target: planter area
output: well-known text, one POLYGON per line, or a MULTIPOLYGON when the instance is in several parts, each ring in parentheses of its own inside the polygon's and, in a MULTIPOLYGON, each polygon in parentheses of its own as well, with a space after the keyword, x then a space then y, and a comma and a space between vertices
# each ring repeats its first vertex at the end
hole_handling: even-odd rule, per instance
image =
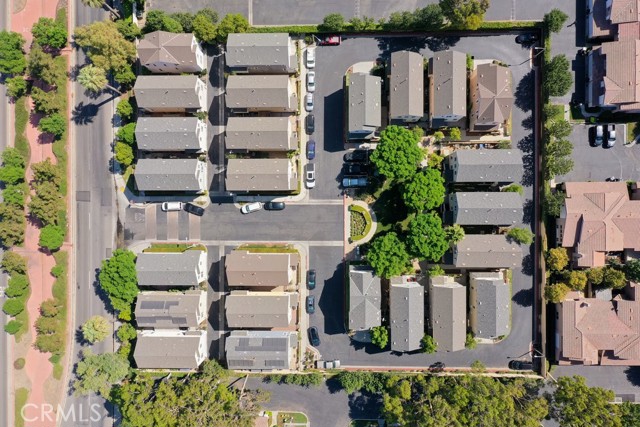
POLYGON ((351 205, 349 208, 350 214, 350 237, 351 241, 357 241, 363 239, 369 232, 372 226, 372 220, 371 216, 367 210, 359 206, 355 205, 351 205))

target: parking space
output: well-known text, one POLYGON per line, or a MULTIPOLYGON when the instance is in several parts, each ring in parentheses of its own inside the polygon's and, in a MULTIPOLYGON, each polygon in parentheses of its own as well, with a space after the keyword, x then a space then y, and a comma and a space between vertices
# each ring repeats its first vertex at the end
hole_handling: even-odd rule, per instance
POLYGON ((624 146, 622 139, 626 133, 621 125, 617 125, 617 142, 612 148, 605 148, 601 146, 593 146, 592 141, 593 135, 590 135, 590 125, 574 125, 570 139, 573 144, 573 154, 574 166, 572 171, 566 175, 556 177, 556 182, 575 181, 602 181, 611 176, 626 181, 631 180, 636 181, 640 180, 640 146, 636 145, 630 147, 624 146))

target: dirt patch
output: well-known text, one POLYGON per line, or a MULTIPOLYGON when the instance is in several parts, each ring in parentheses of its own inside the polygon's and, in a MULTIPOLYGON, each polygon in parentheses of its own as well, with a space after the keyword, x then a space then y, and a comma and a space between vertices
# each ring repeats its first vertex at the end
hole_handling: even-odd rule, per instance
POLYGON ((18 13, 22 11, 25 7, 27 2, 27 0, 14 0, 13 3, 13 12, 11 13, 18 13))

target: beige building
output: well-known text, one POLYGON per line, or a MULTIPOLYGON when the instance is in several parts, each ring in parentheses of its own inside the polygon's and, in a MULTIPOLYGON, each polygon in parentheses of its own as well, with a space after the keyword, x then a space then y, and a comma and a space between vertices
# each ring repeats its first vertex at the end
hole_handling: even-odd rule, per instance
POLYGON ((228 328, 262 329, 287 328, 295 324, 295 319, 293 313, 298 306, 299 294, 294 292, 263 292, 241 291, 232 291, 225 299, 225 311, 228 328))
POLYGON ((225 65, 237 73, 266 74, 294 74, 298 69, 298 60, 296 52, 296 47, 288 33, 233 33, 228 36, 225 55, 225 65))
POLYGON ((238 192, 291 192, 298 189, 298 176, 291 160, 287 158, 281 159, 229 159, 227 165, 225 185, 227 191, 238 192))
POLYGON ((415 122, 421 119, 424 114, 424 57, 419 53, 407 51, 399 51, 391 53, 391 63, 389 81, 389 115, 392 120, 401 120, 407 122, 415 122))
POLYGON ((139 109, 149 113, 194 113, 207 110, 207 89, 204 81, 193 75, 178 75, 172 76, 150 75, 140 75, 136 80, 134 87, 134 94, 139 109))
POLYGON ((139 293, 136 300, 135 315, 136 324, 138 328, 168 329, 185 328, 196 328, 206 320, 207 314, 207 301, 206 292, 202 291, 172 292, 157 292, 143 292, 139 293))
POLYGON ((470 92, 472 104, 470 119, 470 130, 476 132, 491 132, 504 130, 511 117, 513 102, 512 75, 509 68, 494 63, 479 64, 472 72, 470 79, 470 92))
POLYGON ((290 286, 295 286, 298 282, 299 255, 296 253, 272 253, 250 252, 250 250, 236 249, 226 256, 225 263, 225 268, 229 287, 243 287, 261 289, 286 288, 290 286))
POLYGON ((179 34, 162 31, 156 31, 147 34, 138 42, 137 50, 140 64, 156 74, 166 74, 199 73, 206 69, 206 57, 193 34, 177 33, 179 34))
POLYGON ((298 99, 296 91, 295 80, 288 75, 230 75, 227 79, 225 100, 227 108, 239 112, 296 112, 298 109, 298 99))
POLYGON ((271 117, 247 117, 237 116, 228 118, 225 133, 225 146, 227 150, 240 151, 273 151, 282 152, 298 150, 298 133, 296 127, 296 123, 295 116, 271 117))
POLYGON ((438 347, 438 350, 445 351, 456 351, 463 350, 465 346, 467 324, 466 313, 466 287, 459 283, 452 276, 436 276, 430 278, 429 292, 430 308, 429 312, 432 335, 438 347))
POLYGON ((141 369, 164 370, 194 371, 202 364, 207 357, 207 331, 187 331, 175 330, 150 330, 138 331, 137 338, 133 355, 137 368, 141 369))

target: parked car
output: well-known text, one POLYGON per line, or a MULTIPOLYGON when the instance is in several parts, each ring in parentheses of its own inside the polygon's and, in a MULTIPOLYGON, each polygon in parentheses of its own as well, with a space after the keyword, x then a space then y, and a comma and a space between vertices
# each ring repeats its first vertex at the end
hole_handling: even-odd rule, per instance
POLYGON ((163 202, 161 205, 161 209, 166 212, 171 211, 179 211, 183 209, 183 203, 181 202, 163 202))
POLYGON ((603 143, 604 134, 604 130, 602 125, 596 125, 595 128, 594 145, 597 146, 601 146, 603 143))
POLYGON ((446 367, 444 363, 442 362, 436 362, 429 366, 429 371, 434 372, 442 372, 445 368, 446 367))
POLYGON ((368 173, 368 169, 365 165, 357 163, 345 163, 343 168, 345 176, 346 175, 364 175, 368 173))
POLYGON ((313 111, 314 105, 314 98, 312 93, 307 93, 307 94, 305 97, 305 109, 308 113, 309 112, 313 111))
POLYGON ((192 214, 199 216, 203 216, 205 209, 201 207, 191 203, 185 203, 184 206, 184 210, 192 214))
POLYGON ((306 58, 306 68, 311 69, 315 68, 315 50, 311 49, 307 49, 306 58))
POLYGON ((318 330, 316 327, 309 327, 308 332, 309 340, 312 346, 316 347, 320 345, 320 340, 318 330))
POLYGON ((368 181, 367 177, 347 176, 345 176, 342 181, 342 186, 345 188, 359 187, 363 187, 367 186, 368 181))
POLYGON ((308 314, 313 314, 315 311, 315 296, 311 295, 310 295, 306 297, 306 310, 308 314))
POLYGON ((609 177, 604 180, 607 182, 619 182, 620 180, 620 178, 617 178, 613 176, 609 177))
POLYGON ((529 361, 525 360, 511 360, 508 365, 510 369, 515 370, 533 370, 533 363, 529 361))
POLYGON ((318 44, 321 45, 332 45, 332 46, 341 44, 341 37, 337 35, 332 35, 334 36, 328 36, 320 40, 318 44))
POLYGON ((307 188, 310 189, 315 187, 315 165, 312 163, 310 163, 306 165, 305 170, 306 170, 305 175, 305 183, 307 188))
POLYGON ((369 159, 369 150, 356 150, 348 152, 344 155, 344 161, 351 163, 367 163, 369 159))
POLYGON ((340 366, 340 360, 336 360, 328 361, 319 360, 316 364, 316 367, 320 369, 338 369, 340 366))
POLYGON ((538 41, 539 38, 537 34, 533 34, 529 33, 531 34, 523 34, 519 35, 515 38, 515 42, 519 44, 531 44, 537 41, 538 41))
POLYGON ((280 210, 284 210, 285 208, 285 203, 283 202, 279 202, 272 201, 264 203, 263 208, 266 210, 275 211, 280 210))
POLYGON ((607 138, 606 147, 609 148, 614 146, 616 142, 616 129, 615 124, 610 124, 608 125, 607 126, 607 138))
POLYGON ((313 269, 307 271, 307 286, 309 290, 311 290, 315 289, 316 285, 316 271, 313 269))
POLYGON ((307 91, 310 92, 314 92, 316 87, 315 84, 315 72, 310 70, 307 74, 307 91))
POLYGON ((316 144, 314 140, 309 140, 307 143, 306 149, 306 153, 307 159, 312 160, 315 158, 315 152, 316 144))
POLYGON ((258 211, 262 209, 263 209, 263 204, 259 202, 252 202, 254 203, 249 203, 244 205, 241 207, 241 211, 243 214, 247 214, 258 211))
POLYGON ((305 119, 305 126, 307 135, 310 135, 314 133, 315 129, 315 118, 313 114, 308 114, 305 119))

